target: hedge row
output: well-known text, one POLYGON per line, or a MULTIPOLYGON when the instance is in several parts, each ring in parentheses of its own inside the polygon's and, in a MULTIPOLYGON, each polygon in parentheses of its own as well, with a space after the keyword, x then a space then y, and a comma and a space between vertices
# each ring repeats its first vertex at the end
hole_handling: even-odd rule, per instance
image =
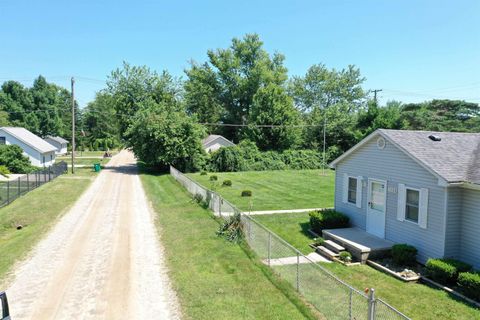
POLYGON ((282 152, 270 151, 263 152, 259 151, 255 144, 249 141, 243 141, 237 145, 230 147, 224 147, 211 154, 207 162, 207 169, 214 172, 258 171, 268 170, 301 169, 318 169, 323 167, 322 153, 314 150, 287 150, 282 152))
POLYGON ((313 231, 318 234, 321 234, 323 229, 329 229, 344 228, 349 227, 349 217, 339 212, 332 209, 327 209, 325 210, 314 211, 309 213, 310 221, 310 226, 313 231))

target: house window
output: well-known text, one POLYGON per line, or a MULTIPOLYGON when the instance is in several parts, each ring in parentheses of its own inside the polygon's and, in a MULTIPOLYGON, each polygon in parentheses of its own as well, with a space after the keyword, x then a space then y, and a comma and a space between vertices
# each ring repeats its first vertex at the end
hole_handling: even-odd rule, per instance
POLYGON ((406 200, 405 215, 405 219, 413 222, 418 223, 419 217, 419 210, 420 194, 419 190, 411 189, 407 188, 406 191, 406 200))
POLYGON ((357 178, 351 177, 349 177, 348 180, 348 202, 351 203, 356 204, 357 198, 357 178))
POLYGON ((45 157, 44 155, 42 159, 44 161, 41 163, 45 163, 45 157))
POLYGON ((0 145, 5 145, 6 143, 6 138, 4 137, 0 137, 0 145))

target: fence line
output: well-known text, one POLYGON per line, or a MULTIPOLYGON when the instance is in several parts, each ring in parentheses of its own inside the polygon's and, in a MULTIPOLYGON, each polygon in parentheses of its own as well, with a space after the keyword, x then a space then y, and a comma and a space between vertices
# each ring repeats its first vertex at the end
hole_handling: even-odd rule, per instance
POLYGON ((374 289, 369 290, 368 295, 354 288, 337 277, 321 265, 316 263, 251 216, 243 212, 216 193, 202 186, 173 167, 170 167, 170 173, 193 197, 205 202, 216 215, 220 217, 240 213, 245 239, 252 250, 258 255, 260 259, 282 278, 287 281, 311 304, 327 319, 338 320, 342 319, 395 320, 404 320, 409 318, 382 300, 375 297, 374 289))
POLYGON ((0 182, 0 207, 6 206, 19 197, 44 184, 53 180, 67 171, 67 163, 63 161, 52 166, 18 177, 17 179, 0 182))

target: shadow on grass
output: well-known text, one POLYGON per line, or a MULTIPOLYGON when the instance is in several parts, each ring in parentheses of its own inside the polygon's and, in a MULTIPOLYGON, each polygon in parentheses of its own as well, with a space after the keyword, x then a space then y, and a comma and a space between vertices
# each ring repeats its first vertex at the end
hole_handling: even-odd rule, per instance
POLYGON ((308 222, 301 222, 299 224, 301 228, 301 232, 306 236, 311 239, 315 238, 314 237, 309 231, 310 227, 310 223, 308 222))

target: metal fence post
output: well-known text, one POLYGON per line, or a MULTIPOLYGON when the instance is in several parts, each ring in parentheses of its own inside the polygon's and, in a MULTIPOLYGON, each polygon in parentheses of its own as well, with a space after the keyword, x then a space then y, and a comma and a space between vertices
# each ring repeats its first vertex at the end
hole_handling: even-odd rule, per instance
POLYGON ((368 315, 367 319, 370 320, 374 320, 375 318, 375 291, 372 287, 369 292, 368 299, 368 315))
POLYGON ((51 167, 48 167, 48 170, 49 182, 51 181, 51 167))
POLYGON ((31 191, 30 190, 29 181, 29 176, 28 172, 26 176, 27 182, 27 192, 31 191))
POLYGON ((349 294, 349 319, 352 320, 353 320, 352 311, 353 297, 353 293, 351 288, 350 287, 349 294))
POLYGON ((298 252, 297 253, 297 263, 296 267, 297 265, 296 272, 296 288, 298 292, 300 291, 299 288, 300 283, 299 282, 299 270, 300 260, 300 256, 298 252))
POLYGON ((11 181, 7 180, 7 204, 11 203, 10 202, 10 182, 11 181))
POLYGON ((17 193, 17 197, 19 197, 21 193, 20 178, 19 176, 17 179, 18 184, 17 182, 17 189, 18 187, 17 193))
POLYGON ((271 234, 269 231, 268 236, 268 264, 270 267, 271 263, 271 234))

